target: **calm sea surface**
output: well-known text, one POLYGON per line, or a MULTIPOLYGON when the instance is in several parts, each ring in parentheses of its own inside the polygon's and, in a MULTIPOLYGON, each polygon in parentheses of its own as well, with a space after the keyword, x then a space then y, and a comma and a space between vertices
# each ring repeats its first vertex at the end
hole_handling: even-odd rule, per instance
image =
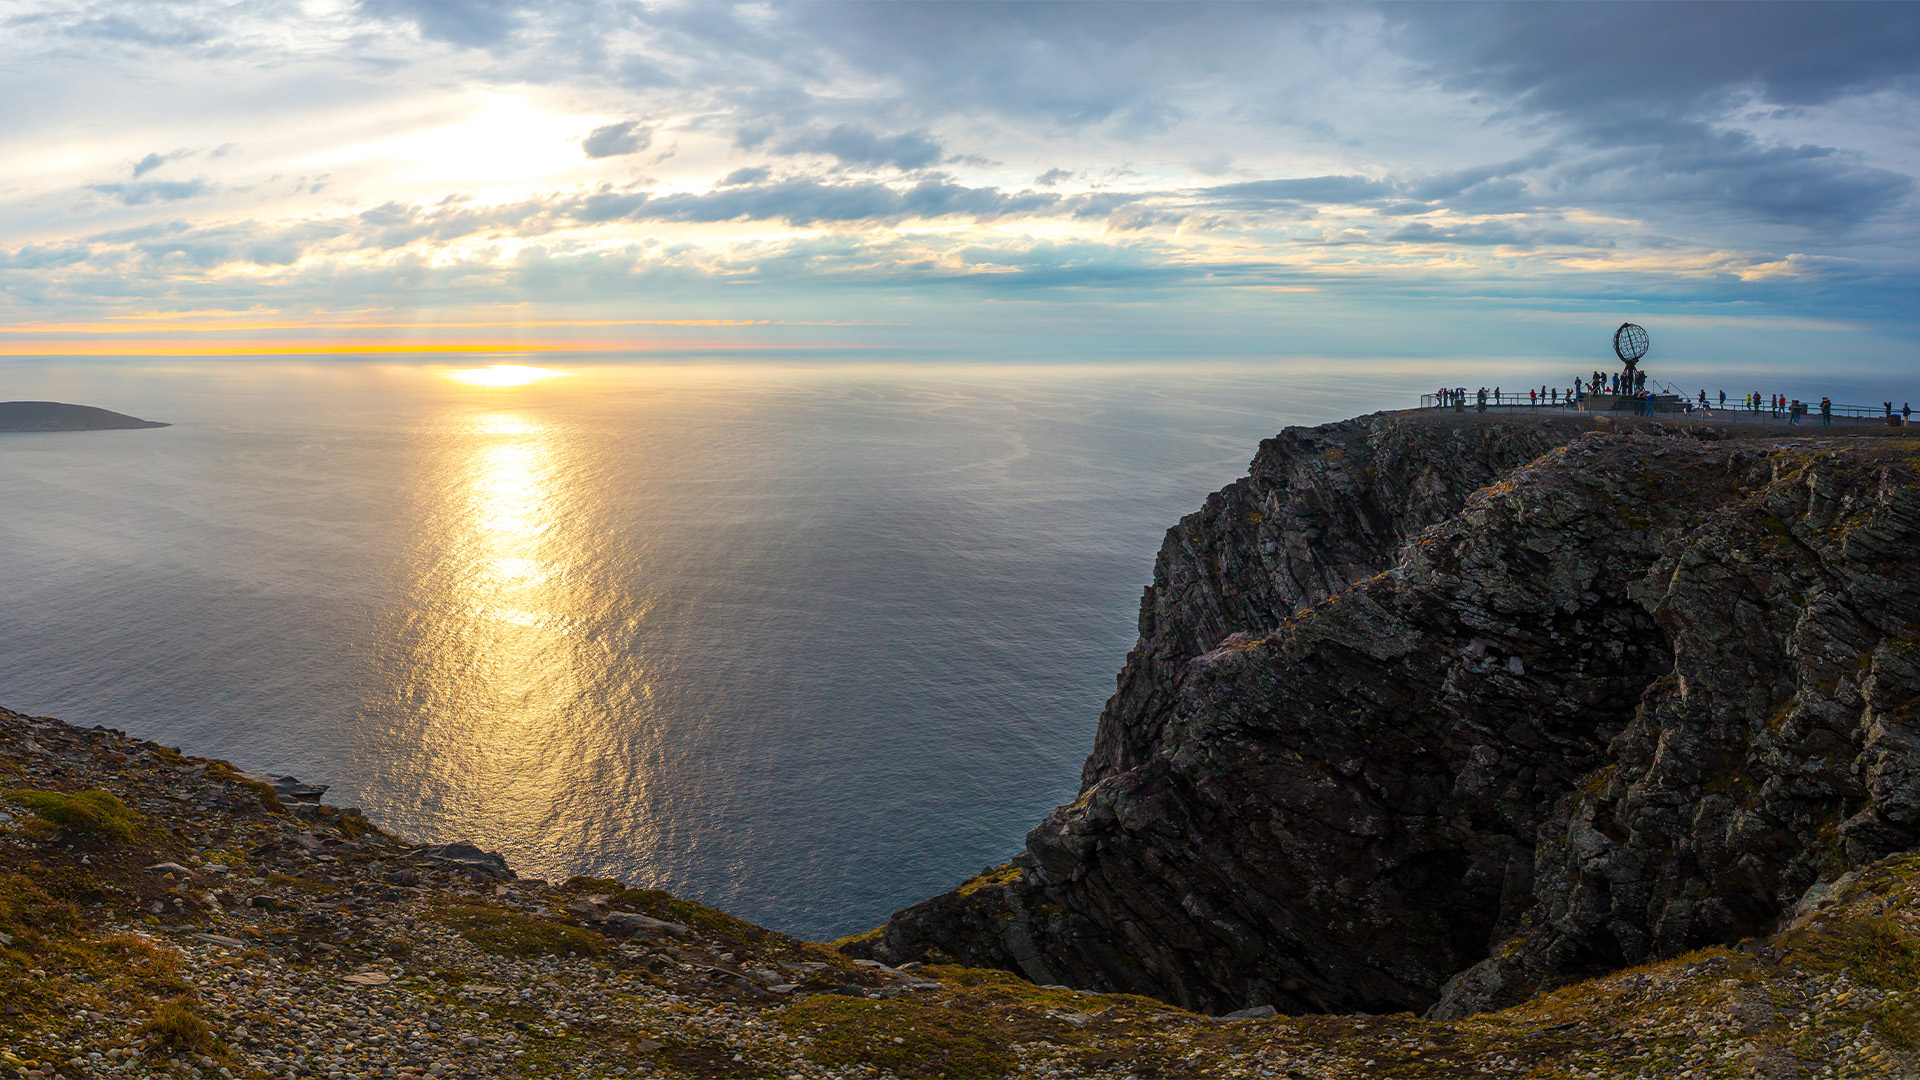
POLYGON ((595 873, 662 888, 810 938, 856 932, 1016 851, 1027 828, 1074 792, 1099 711, 1135 634, 1135 610, 1164 529, 1243 471, 1259 440, 1284 426, 1407 404, 1424 382, 1282 367, 912 369, 562 365, 578 374, 525 387, 465 387, 435 368, 338 362, 68 363, 0 363, 0 398, 70 400, 175 423, 168 429, 0 437, 0 704, 85 725, 104 724, 251 768, 334 784, 329 796, 416 840, 474 839, 532 877, 595 873))

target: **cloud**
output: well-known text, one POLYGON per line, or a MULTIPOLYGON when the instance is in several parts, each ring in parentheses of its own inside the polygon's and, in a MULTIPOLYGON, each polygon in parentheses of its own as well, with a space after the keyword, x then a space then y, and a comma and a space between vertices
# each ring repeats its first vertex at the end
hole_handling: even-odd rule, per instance
MULTIPOLYGON (((1912 179, 1833 146, 1767 139, 1751 128, 1755 102, 1796 108, 1829 104, 1847 96, 1890 90, 1910 96, 1920 85, 1920 9, 1912 5, 1779 4, 1414 6, 1389 8, 1396 22, 1392 39, 1421 61, 1436 81, 1500 103, 1504 115, 1557 125, 1557 145, 1536 153, 1533 168, 1555 158, 1562 164, 1545 177, 1560 205, 1677 206, 1832 235, 1861 225, 1900 206, 1912 191, 1912 179)), ((1512 184, 1482 193, 1510 199, 1521 193, 1512 184)), ((1449 198, 1449 193, 1415 193, 1419 197, 1449 198)))
POLYGON ((686 192, 654 197, 642 192, 607 189, 572 201, 564 210, 569 217, 582 222, 601 223, 617 220, 698 223, 777 219, 799 227, 827 223, 887 223, 910 219, 961 217, 984 220, 1043 211, 1063 204, 1060 197, 1049 193, 1004 191, 990 187, 972 187, 931 179, 901 189, 883 183, 824 183, 814 179, 796 178, 782 181, 726 187, 709 192, 686 192))
POLYGON ((596 128, 582 140, 582 146, 588 158, 596 159, 633 154, 646 149, 651 143, 653 132, 638 121, 625 121, 596 128))
POLYGON ((173 48, 206 44, 218 36, 214 25, 183 13, 176 7, 160 4, 139 4, 117 11, 96 7, 76 14, 81 17, 60 20, 59 32, 69 37, 128 45, 173 48))
POLYGON ((87 185, 88 189, 111 197, 127 206, 180 201, 204 196, 212 193, 218 189, 203 177, 189 180, 162 180, 131 183, 103 183, 87 185))
POLYGON ((760 183, 769 178, 771 172, 768 168, 759 166, 736 169, 721 180, 721 186, 731 186, 760 183))
POLYGON ((532 4, 519 0, 359 0, 358 10, 379 20, 411 22, 424 38, 472 48, 488 48, 507 42, 521 27, 532 4))
POLYGON ((1723 108, 1731 96, 1751 92, 1778 104, 1807 105, 1890 85, 1908 85, 1920 71, 1920 8, 1893 4, 1764 3, 1760 4, 1395 5, 1388 8, 1397 25, 1393 40, 1421 59, 1446 83, 1497 93, 1518 108, 1577 117, 1586 123, 1609 123, 1638 114, 1693 116, 1723 108))
POLYGON ((136 180, 168 162, 190 156, 195 152, 188 149, 180 149, 164 154, 153 152, 148 154, 135 163, 132 169, 132 175, 136 180))
POLYGON ((788 136, 775 149, 787 154, 806 153, 829 155, 850 166, 890 166, 904 170, 918 169, 939 162, 943 154, 942 146, 923 131, 913 131, 885 136, 861 125, 843 123, 826 130, 811 130, 788 136))
POLYGON ((1325 175, 1313 177, 1251 181, 1203 189, 1202 194, 1227 204, 1248 207, 1264 207, 1276 205, 1336 204, 1366 206, 1376 205, 1399 194, 1399 186, 1389 182, 1355 175, 1325 175))

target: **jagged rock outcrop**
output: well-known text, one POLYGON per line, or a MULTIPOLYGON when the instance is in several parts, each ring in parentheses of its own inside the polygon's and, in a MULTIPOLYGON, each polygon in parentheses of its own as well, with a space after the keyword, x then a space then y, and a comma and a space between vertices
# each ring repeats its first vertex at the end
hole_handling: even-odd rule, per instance
POLYGON ((1920 486, 1911 438, 1726 438, 1722 429, 1623 424, 1594 432, 1578 421, 1385 415, 1270 439, 1247 477, 1170 533, 1142 612, 1142 637, 1105 715, 1080 797, 1036 827, 1015 864, 898 914, 866 949, 888 961, 947 956, 1057 984, 1137 992, 1216 1012, 1269 1003, 1285 1011, 1426 1010, 1449 1017, 1517 1001, 1561 980, 1768 931, 1810 886, 1920 841, 1920 561, 1920 486))

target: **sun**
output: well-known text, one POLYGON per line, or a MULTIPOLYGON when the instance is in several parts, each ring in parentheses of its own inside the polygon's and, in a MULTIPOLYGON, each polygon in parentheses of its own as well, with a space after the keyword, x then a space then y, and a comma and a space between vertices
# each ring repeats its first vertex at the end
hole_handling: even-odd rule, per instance
POLYGON ((497 364, 484 368, 462 369, 447 372, 447 377, 469 385, 491 387, 506 387, 521 386, 554 378, 568 377, 574 373, 524 365, 497 364))

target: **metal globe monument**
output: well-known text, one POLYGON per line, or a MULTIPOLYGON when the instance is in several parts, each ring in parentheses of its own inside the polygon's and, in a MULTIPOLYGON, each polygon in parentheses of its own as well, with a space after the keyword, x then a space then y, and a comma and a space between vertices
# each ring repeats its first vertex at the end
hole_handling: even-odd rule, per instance
POLYGON ((1623 322, 1614 334, 1613 346, 1617 356, 1624 365, 1621 387, 1629 392, 1636 392, 1644 388, 1645 374, 1637 372, 1637 364, 1646 354, 1650 345, 1649 336, 1644 328, 1636 324, 1623 322))

